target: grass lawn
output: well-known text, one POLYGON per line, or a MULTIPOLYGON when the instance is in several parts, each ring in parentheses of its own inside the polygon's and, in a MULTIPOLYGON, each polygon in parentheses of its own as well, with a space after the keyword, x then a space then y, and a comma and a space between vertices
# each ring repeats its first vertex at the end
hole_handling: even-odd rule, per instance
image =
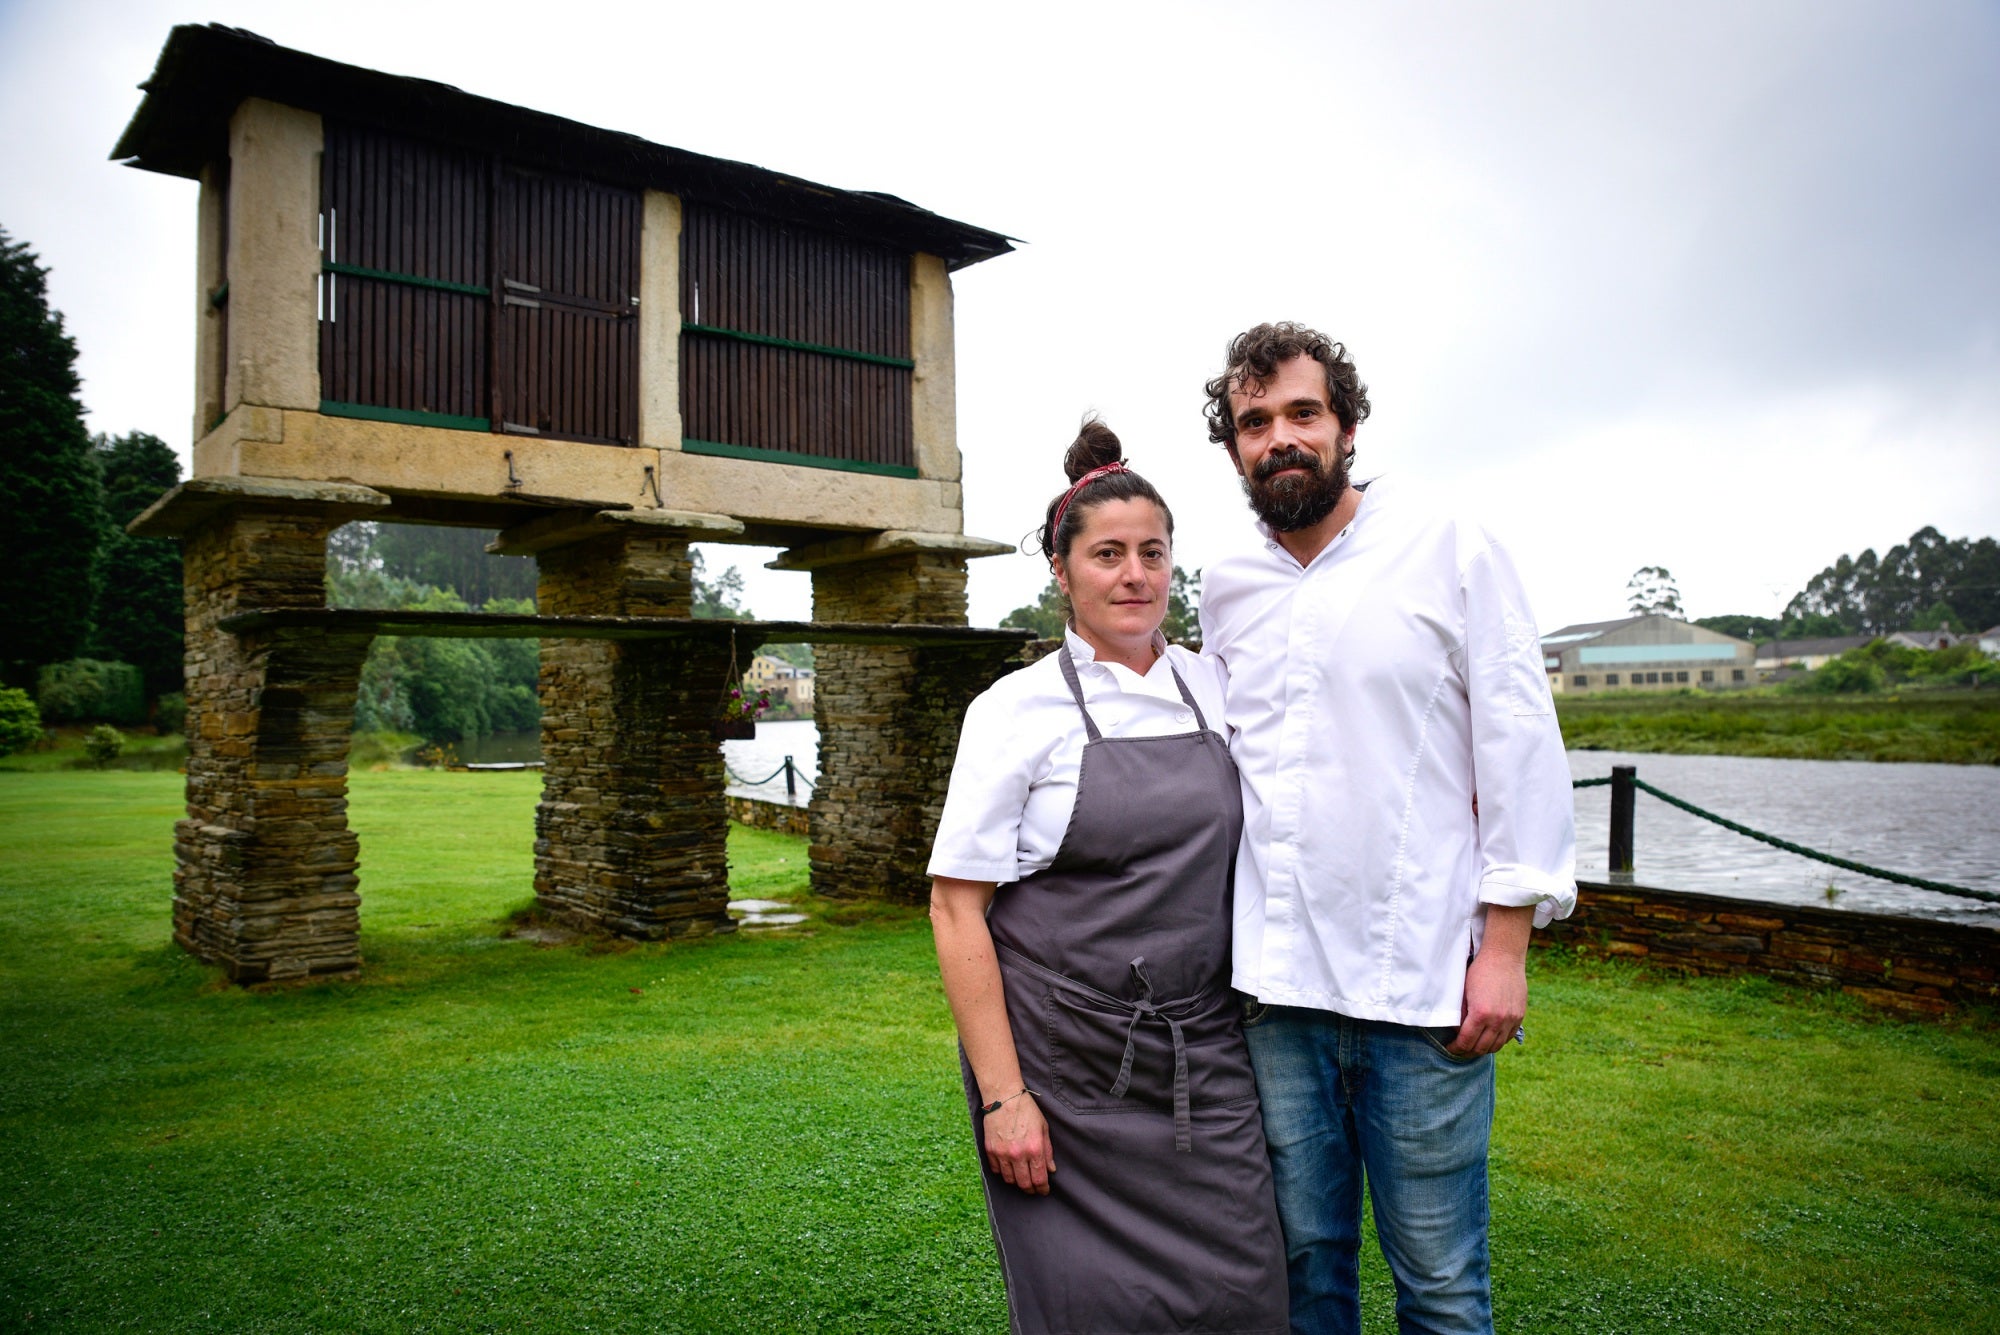
MULTIPOLYGON (((503 936, 505 916, 528 902, 533 774, 357 774, 352 817, 363 838, 364 980, 244 992, 168 943, 169 827, 179 805, 175 774, 0 772, 0 1134, 0 1328, 33 1330, 1004 1331, 1004 1305, 971 1159, 951 1034, 920 912, 818 905, 806 929, 651 947, 539 946, 503 936)), ((1502 1058, 1493 1188, 1497 1324, 1502 1331, 1976 1331, 2000 1329, 2000 1034, 1990 1027, 1886 1022, 1831 999, 1750 985, 1662 980, 1604 964, 1537 955, 1530 1045, 1502 1058)), ((735 830, 738 894, 803 898, 803 840, 735 830)), ((1393 1330, 1387 1277, 1371 1248, 1365 1272, 1373 1332, 1393 1330)))
POLYGON ((1829 696, 1789 695, 1767 691, 1646 693, 1632 692, 1555 697, 1565 746, 1572 749, 1657 753, 1746 755, 1784 758, 2000 764, 2000 689, 1911 691, 1885 695, 1829 696))

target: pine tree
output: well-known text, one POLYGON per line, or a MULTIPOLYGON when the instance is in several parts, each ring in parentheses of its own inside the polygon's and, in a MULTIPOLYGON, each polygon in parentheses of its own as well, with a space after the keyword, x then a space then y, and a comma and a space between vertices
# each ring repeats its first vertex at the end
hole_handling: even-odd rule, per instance
POLYGON ((103 526, 98 483, 80 401, 75 345, 47 301, 46 273, 28 247, 0 229, 0 512, 5 512, 0 527, 0 626, 5 626, 5 672, 20 683, 39 665, 77 657, 90 642, 95 560, 103 526))
POLYGON ((99 437, 94 441, 107 523, 99 556, 93 657, 132 664, 142 671, 149 694, 181 689, 184 617, 180 547, 176 540, 136 537, 125 532, 125 525, 180 481, 180 465, 171 448, 158 438, 143 432, 114 438, 99 437))

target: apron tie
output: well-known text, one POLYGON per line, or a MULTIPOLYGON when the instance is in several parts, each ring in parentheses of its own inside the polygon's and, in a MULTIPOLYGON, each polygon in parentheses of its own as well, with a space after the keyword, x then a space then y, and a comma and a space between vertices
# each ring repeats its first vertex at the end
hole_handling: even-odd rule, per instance
POLYGON ((1191 1152, 1191 1118, 1189 1084, 1184 1035, 1181 1023, 1175 1016, 1162 1012, 1155 1003, 1152 986, 1143 968, 1144 960, 1142 955, 1129 963, 1139 990, 1139 998, 1129 1003, 1131 1014, 1119 1074, 1109 1092, 1112 1098, 1122 1097, 1129 1088, 1134 1061, 1138 1026, 1147 1019, 1162 1020, 1169 1026, 1175 1058, 1174 1095, 1175 1144, 1177 1152, 1191 1152))

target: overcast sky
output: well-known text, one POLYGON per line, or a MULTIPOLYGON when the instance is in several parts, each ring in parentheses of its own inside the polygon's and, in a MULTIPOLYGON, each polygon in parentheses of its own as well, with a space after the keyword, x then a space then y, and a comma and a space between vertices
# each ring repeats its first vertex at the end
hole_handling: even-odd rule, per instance
MULTIPOLYGON (((1347 342, 1373 392, 1356 471, 1406 478, 1483 517, 1518 554, 1543 626, 1622 615, 1625 580, 1640 565, 1668 566, 1692 615, 1771 612, 1839 553, 1888 547, 1928 523, 1954 537, 2000 534, 2000 12, 1994 3, 1032 4, 415 4, 0 0, 0 226, 39 252, 80 353, 92 429, 155 432, 187 454, 192 397, 195 185, 106 160, 173 23, 218 20, 318 53, 849 188, 882 190, 1023 240, 1021 250, 956 275, 960 437, 970 533, 1014 541, 1036 524, 1080 414, 1100 410, 1177 512, 1179 563, 1196 568, 1249 540, 1235 479, 1202 430, 1200 389, 1231 334, 1262 319, 1302 319, 1347 342)), ((972 619, 988 625, 1041 589, 1047 567, 1018 554, 974 563, 972 619)), ((808 614, 806 577, 757 570, 768 552, 713 551, 710 564, 745 563, 754 610, 768 618, 808 614)))

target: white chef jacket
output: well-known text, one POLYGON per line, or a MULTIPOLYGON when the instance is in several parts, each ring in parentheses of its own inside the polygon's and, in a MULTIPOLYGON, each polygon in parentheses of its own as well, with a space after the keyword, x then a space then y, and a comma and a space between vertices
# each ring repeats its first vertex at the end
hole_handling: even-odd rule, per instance
POLYGON ((1235 873, 1234 986, 1264 1001, 1410 1025, 1459 1025, 1466 965, 1483 927, 1482 903, 1534 907, 1536 926, 1569 914, 1575 901, 1572 791, 1535 622, 1507 551, 1479 524, 1436 511, 1379 479, 1366 487, 1356 519, 1304 568, 1264 529, 1260 549, 1211 564, 1199 608, 1205 647, 1227 666, 1227 720, 1245 796, 1245 827, 1235 873))
MULTIPOLYGON (((962 725, 959 746, 928 869, 933 875, 1005 884, 1047 867, 1057 854, 1074 808, 1083 749, 1088 739, 1081 714, 1054 653, 1002 678, 970 704, 962 725)), ((1065 635, 1091 715, 1105 738, 1165 736, 1196 731, 1195 716, 1176 688, 1171 669, 1177 669, 1213 730, 1221 735, 1224 703, 1220 665, 1155 636, 1155 646, 1164 651, 1143 677, 1122 665, 1097 662, 1092 648, 1071 630, 1065 635)), ((1138 813, 1134 818, 1175 819, 1174 812, 1138 813)))

